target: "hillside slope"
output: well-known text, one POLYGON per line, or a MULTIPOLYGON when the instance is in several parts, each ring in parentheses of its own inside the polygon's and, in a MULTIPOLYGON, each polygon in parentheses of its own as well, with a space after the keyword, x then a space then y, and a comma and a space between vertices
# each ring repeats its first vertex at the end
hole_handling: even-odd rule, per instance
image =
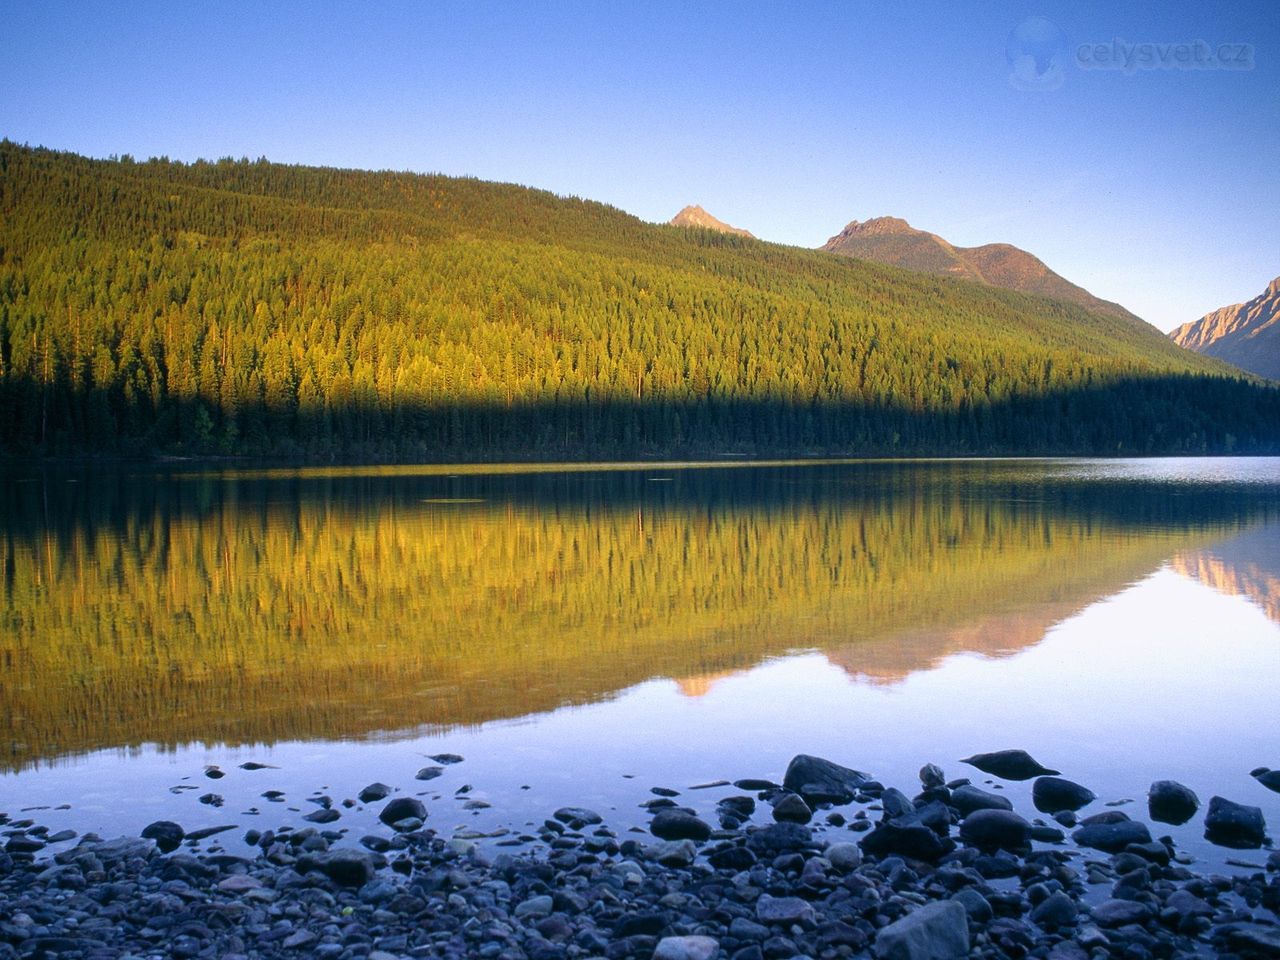
POLYGON ((1098 298, 1052 271, 1038 258, 1024 250, 1006 243, 995 243, 969 248, 955 246, 937 235, 911 227, 904 219, 881 216, 864 222, 853 221, 823 245, 823 250, 941 275, 950 276, 1074 303, 1093 311, 1116 316, 1140 324, 1140 319, 1118 304, 1098 298))
POLYGON ((1271 449, 1280 434, 1280 392, 1261 388, 1214 360, 1186 352, 1152 329, 1051 300, 712 232, 651 225, 605 205, 510 185, 456 178, 240 162, 101 161, 0 143, 0 445, 9 452, 205 452, 402 458, 597 457, 705 452, 764 453, 1130 452, 1271 449))
POLYGON ((1193 322, 1182 325, 1170 333, 1170 337, 1181 346, 1220 359, 1249 372, 1280 381, 1280 276, 1272 281, 1262 294, 1244 303, 1220 308, 1193 322))

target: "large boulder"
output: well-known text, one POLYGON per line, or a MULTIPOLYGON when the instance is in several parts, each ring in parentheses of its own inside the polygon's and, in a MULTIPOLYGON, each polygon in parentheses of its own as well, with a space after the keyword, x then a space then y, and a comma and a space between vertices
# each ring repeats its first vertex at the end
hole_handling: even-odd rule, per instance
POLYGON ((1026 847, 1030 842, 1031 823, 1012 811, 987 809, 975 811, 963 820, 960 827, 961 841, 989 852, 999 849, 1015 851, 1026 847))
POLYGON ((1160 780, 1152 783, 1148 795, 1148 805, 1150 817, 1154 820, 1175 825, 1180 825, 1187 822, 1194 816, 1200 805, 1200 801, 1194 791, 1179 782, 1168 780, 1160 780))
POLYGON ((792 792, 800 795, 810 804, 822 803, 845 804, 852 802, 862 786, 870 780, 870 775, 837 764, 825 759, 803 754, 796 756, 790 761, 784 779, 783 786, 792 792))
POLYGON ((1265 767, 1260 767, 1251 771, 1251 775, 1261 784, 1265 787, 1276 792, 1280 792, 1280 770, 1272 769, 1265 767))
POLYGON ((1057 775, 1060 771, 1046 768, 1033 758, 1024 750, 1013 749, 973 755, 961 761, 985 772, 1004 779, 1021 781, 1040 776, 1057 775))
POLYGON ((1054 776, 1044 776, 1037 779, 1033 785, 1033 802, 1038 811, 1051 814, 1064 810, 1076 811, 1094 801, 1097 797, 1091 790, 1071 780, 1054 776))
POLYGON ((968 956, 970 948, 967 913, 962 905, 954 901, 938 901, 922 906, 879 931, 876 937, 874 948, 875 956, 881 960, 958 960, 968 956))
POLYGON ((1260 808, 1236 803, 1215 795, 1210 801, 1205 821, 1205 837, 1215 844, 1240 849, 1260 848, 1265 841, 1265 821, 1260 808))

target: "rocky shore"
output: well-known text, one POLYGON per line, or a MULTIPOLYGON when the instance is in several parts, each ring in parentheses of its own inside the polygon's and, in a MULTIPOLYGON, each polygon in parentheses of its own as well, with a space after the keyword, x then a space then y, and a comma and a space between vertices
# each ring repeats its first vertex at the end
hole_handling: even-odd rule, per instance
POLYGON ((822 758, 796 756, 781 784, 749 779, 698 786, 716 792, 715 816, 702 816, 673 789, 655 788, 643 800, 648 826, 614 829, 589 808, 558 808, 537 829, 478 847, 474 839, 437 835, 423 801, 371 783, 347 804, 377 805, 382 828, 359 838, 340 827, 337 807, 322 805, 302 824, 246 833, 244 855, 223 850, 210 830, 188 833, 176 822, 153 822, 139 838, 55 835, 35 822, 0 814, 0 958, 315 957, 333 960, 392 960, 403 957, 479 957, 488 960, 568 960, 578 958, 685 960, 876 957, 885 960, 944 960, 962 957, 1086 960, 1186 957, 1280 957, 1280 853, 1272 852, 1260 809, 1214 797, 1205 807, 1190 789, 1168 780, 1152 784, 1147 811, 1151 822, 1182 823, 1203 815, 1208 838, 1259 857, 1256 869, 1232 876, 1197 873, 1169 838, 1115 808, 1081 818, 1075 813, 1096 799, 1091 792, 1015 750, 965 760, 994 779, 1033 780, 1034 812, 1018 813, 1006 797, 926 764, 910 794, 822 758))

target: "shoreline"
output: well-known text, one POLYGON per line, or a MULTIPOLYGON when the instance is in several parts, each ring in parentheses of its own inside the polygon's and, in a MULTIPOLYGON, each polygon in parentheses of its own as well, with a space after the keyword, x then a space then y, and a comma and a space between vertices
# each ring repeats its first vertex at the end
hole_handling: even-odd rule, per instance
POLYGON ((542 825, 501 839, 439 835, 422 801, 378 783, 361 790, 359 802, 379 811, 379 828, 362 837, 340 829, 338 808, 357 801, 318 803, 307 824, 248 831, 246 856, 222 850, 218 828, 190 833, 162 820, 135 837, 52 834, 24 816, 0 816, 0 960, 38 956, 139 957, 317 956, 340 960, 478 956, 491 960, 568 960, 590 957, 678 960, 945 956, 1080 958, 1209 956, 1280 957, 1280 851, 1271 850, 1264 825, 1220 798, 1192 805, 1188 817, 1208 818, 1231 845, 1249 849, 1238 862, 1256 871, 1230 877, 1192 870, 1169 838, 1152 838, 1160 819, 1188 814, 1189 799, 1163 787, 1151 795, 1152 825, 1114 809, 1080 819, 1068 809, 1092 793, 1015 751, 969 758, 972 766, 1001 779, 1034 780, 1037 811, 1014 811, 1009 800, 925 765, 915 797, 820 758, 796 756, 781 785, 757 779, 699 785, 733 791, 716 802, 716 817, 704 819, 675 791, 657 787, 643 795, 649 826, 611 829, 597 812, 572 806, 549 811, 542 825))

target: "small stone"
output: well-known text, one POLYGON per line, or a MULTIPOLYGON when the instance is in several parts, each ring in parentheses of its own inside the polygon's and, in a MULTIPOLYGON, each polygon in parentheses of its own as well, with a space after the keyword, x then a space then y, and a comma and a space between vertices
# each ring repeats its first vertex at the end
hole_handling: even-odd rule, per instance
POLYGON ((982 790, 969 784, 965 784, 953 790, 949 800, 949 805, 953 807, 960 813, 961 817, 966 817, 977 810, 990 809, 1012 810, 1012 803, 1008 798, 982 790))
POLYGON ((1074 925, 1078 917, 1078 909, 1074 900, 1066 893, 1060 890, 1052 893, 1034 908, 1031 914, 1032 921, 1042 927, 1050 929, 1074 925))
POLYGON ((384 799, 392 793, 391 787, 381 782, 374 782, 363 788, 358 795, 358 799, 363 803, 369 803, 378 801, 384 799))
POLYGON ((861 850, 856 843, 844 841, 828 844, 823 854, 836 870, 847 873, 856 869, 861 865, 862 859, 861 850))
POLYGON ((946 783, 945 775, 942 769, 936 764, 930 763, 922 767, 919 772, 919 776, 923 789, 926 791, 938 789, 944 787, 946 783))
POLYGON ((653 852, 654 859, 664 866, 673 867, 686 867, 693 863, 697 855, 697 850, 692 840, 688 839, 667 841, 657 846, 653 852))
POLYGON ((1142 923, 1151 917, 1151 910, 1144 904, 1133 900, 1111 899, 1094 906, 1090 912, 1093 919, 1099 926, 1110 928, 1142 923))
POLYGON ((653 954, 654 960, 715 960, 719 953, 719 943, 714 938, 698 935, 667 937, 660 940, 653 954))
POLYGON ((337 810, 330 808, 322 808, 305 815, 302 819, 309 822, 320 824, 325 824, 333 822, 340 819, 340 814, 337 810))
POLYGON ((765 924, 777 924, 812 923, 817 919, 812 905, 800 898, 791 896, 775 897, 765 894, 756 901, 756 914, 759 921, 765 924))
POLYGON ((563 807, 555 811, 554 818, 560 822, 572 825, 596 825, 602 823, 601 815, 590 809, 578 807, 563 807))
POLYGON ((956 892, 950 899, 962 905, 971 919, 978 923, 987 923, 994 917, 994 911, 990 902, 977 890, 971 887, 966 887, 956 892))
POLYGON ((553 909, 553 897, 546 895, 532 897, 521 902, 514 909, 514 916, 518 918, 531 917, 544 917, 550 915, 553 909))
POLYGON ((459 755, 451 753, 441 753, 443 754, 432 755, 428 758, 439 764, 450 765, 460 763, 464 761, 463 757, 459 755))
POLYGON ((1131 844, 1145 844, 1152 840, 1146 824, 1125 819, 1111 822, 1091 822, 1096 818, 1089 818, 1085 825, 1073 834, 1072 838, 1077 845, 1101 850, 1111 853, 1118 853, 1131 844))
POLYGON ((415 775, 415 780, 422 781, 429 781, 440 777, 444 772, 444 768, 440 766, 429 766, 419 769, 415 775))

